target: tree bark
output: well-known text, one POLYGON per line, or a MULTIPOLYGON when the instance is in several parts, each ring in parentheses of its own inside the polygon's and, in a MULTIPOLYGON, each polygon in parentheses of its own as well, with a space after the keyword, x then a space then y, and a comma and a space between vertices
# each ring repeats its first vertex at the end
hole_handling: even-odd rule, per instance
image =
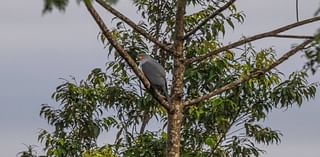
POLYGON ((182 105, 181 101, 178 101, 176 100, 171 103, 174 104, 174 111, 172 112, 168 112, 168 118, 167 135, 168 133, 167 140, 167 157, 179 157, 180 155, 180 133, 182 117, 182 105))
POLYGON ((182 117, 182 112, 183 104, 182 100, 183 94, 183 81, 185 69, 184 58, 183 46, 184 42, 184 19, 186 4, 186 0, 178 0, 177 4, 177 8, 175 28, 174 52, 173 54, 174 62, 173 73, 172 94, 172 100, 170 106, 172 110, 168 112, 168 120, 167 135, 168 133, 167 142, 167 152, 166 157, 180 157, 180 132, 182 117))

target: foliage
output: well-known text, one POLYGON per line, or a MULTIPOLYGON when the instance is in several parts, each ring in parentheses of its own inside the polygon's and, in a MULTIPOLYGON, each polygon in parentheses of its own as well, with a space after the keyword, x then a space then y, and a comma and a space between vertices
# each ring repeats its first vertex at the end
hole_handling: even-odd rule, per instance
POLYGON ((105 147, 103 147, 96 149, 87 151, 83 153, 83 157, 116 157, 116 155, 114 155, 111 148, 109 147, 103 146, 105 147))
MULTIPOLYGON (((164 156, 167 136, 164 130, 168 121, 165 110, 155 101, 149 93, 144 91, 139 81, 111 44, 106 41, 104 35, 100 33, 100 39, 109 52, 106 70, 94 69, 85 80, 78 82, 74 79, 66 81, 58 87, 51 97, 61 105, 56 108, 46 104, 42 105, 40 114, 53 127, 53 131, 41 130, 39 136, 39 140, 44 143, 47 156, 129 156, 164 156), (102 147, 97 146, 97 138, 104 132, 116 132, 115 141, 102 147), (158 127, 144 131, 143 127, 151 121, 157 123, 158 127)), ((307 69, 314 69, 315 65, 319 63, 319 47, 314 46, 304 51, 310 60, 306 69, 292 73, 286 80, 280 71, 275 69, 241 84, 235 88, 231 89, 208 100, 184 109, 183 114, 181 133, 181 156, 185 157, 230 156, 258 156, 265 151, 259 148, 256 143, 269 145, 280 142, 281 132, 260 124, 274 108, 285 109, 295 104, 302 105, 303 101, 314 98, 317 84, 308 84, 307 79, 307 69)), ((268 48, 257 51, 250 43, 234 51, 230 50, 201 62, 186 65, 184 80, 184 100, 192 99, 214 90, 265 67, 269 67, 277 58, 275 50, 268 48)), ((223 37, 227 27, 235 28, 235 24, 244 22, 244 14, 231 5, 226 12, 220 13, 187 39, 184 45, 186 58, 194 57, 215 50, 223 45, 218 37, 223 37)), ((134 0, 133 2, 141 15, 139 26, 164 43, 172 43, 175 32, 174 28, 175 22, 176 1, 142 0, 134 0)), ((111 33, 124 48, 133 57, 142 52, 151 54, 164 66, 169 73, 172 69, 172 59, 170 55, 146 40, 138 33, 123 22, 114 17, 116 23, 111 33)), ((187 8, 203 8, 185 16, 185 30, 192 30, 200 21, 204 20, 211 14, 228 1, 188 0, 187 8)), ((68 4, 68 0, 45 0, 45 12, 50 11, 55 7, 63 11, 68 4)))
POLYGON ((142 134, 136 137, 136 139, 131 143, 127 143, 125 147, 126 148, 124 152, 123 151, 123 156, 129 157, 144 156, 165 156, 165 153, 166 137, 164 132, 163 135, 161 138, 157 137, 157 134, 151 132, 147 132, 144 134, 142 134))
POLYGON ((306 50, 305 51, 305 55, 308 60, 304 67, 307 70, 311 70, 311 71, 314 75, 320 67, 320 30, 316 36, 315 34, 315 41, 311 47, 313 47, 306 50))
POLYGON ((41 110, 40 115, 47 119, 48 123, 53 126, 55 131, 51 134, 45 130, 41 130, 39 136, 40 142, 45 141, 45 147, 48 156, 79 156, 82 152, 81 150, 88 150, 96 146, 96 140, 103 127, 102 120, 98 118, 102 115, 102 109, 97 107, 101 98, 99 94, 105 90, 104 86, 101 82, 105 79, 97 70, 93 72, 97 75, 93 80, 90 75, 87 82, 81 81, 79 85, 71 82, 67 82, 57 87, 56 92, 52 96, 53 99, 61 102, 62 108, 56 109, 43 103, 41 110))
POLYGON ((19 152, 17 155, 17 156, 22 157, 36 157, 37 155, 36 156, 36 151, 33 149, 37 146, 33 145, 25 145, 27 148, 27 150, 19 152))
MULTIPOLYGON (((297 104, 301 105, 304 98, 308 99, 315 97, 316 84, 307 85, 306 77, 306 73, 302 71, 291 74, 287 80, 281 82, 280 78, 281 74, 279 71, 275 70, 259 77, 248 81, 235 88, 200 105, 187 109, 184 114, 184 122, 181 135, 183 136, 182 144, 187 151, 194 151, 193 155, 200 156, 204 153, 204 156, 232 156, 242 154, 239 156, 258 156, 262 151, 253 142, 265 144, 280 143, 280 131, 275 131, 270 128, 261 126, 259 123, 267 117, 267 114, 275 108, 286 108, 293 104, 297 104), (200 154, 195 153, 200 151, 200 154)), ((197 67, 197 71, 191 70, 187 70, 186 75, 186 83, 187 95, 197 97, 200 93, 204 93, 213 89, 218 88, 237 78, 263 66, 267 66, 274 62, 275 58, 275 52, 271 49, 262 50, 259 52, 255 51, 252 47, 248 47, 245 51, 239 58, 233 58, 234 55, 219 57, 214 58, 211 62, 200 63, 197 67)))
MULTIPOLYGON (((54 9, 58 9, 60 11, 65 11, 68 4, 69 4, 69 0, 43 0, 44 6, 42 12, 42 13, 46 13, 54 11, 52 10, 54 9)), ((104 0, 107 2, 111 4, 115 4, 119 1, 117 0, 104 0)), ((79 5, 82 1, 90 2, 93 0, 76 0, 76 1, 79 5)))
POLYGON ((99 134, 104 130, 108 131, 113 127, 119 129, 118 132, 116 142, 120 144, 123 140, 130 143, 135 133, 137 133, 137 125, 140 124, 144 111, 150 111, 148 115, 156 114, 152 112, 158 112, 157 117, 161 111, 154 105, 145 106, 146 102, 150 104, 154 102, 148 94, 145 98, 141 98, 135 91, 135 87, 124 80, 130 80, 121 72, 125 72, 118 69, 122 67, 118 64, 114 64, 110 63, 111 67, 114 72, 112 76, 108 76, 99 69, 94 69, 87 79, 82 81, 78 84, 75 80, 66 82, 58 87, 52 96, 56 101, 61 103, 61 108, 56 109, 46 104, 42 105, 40 115, 47 119, 49 124, 55 127, 55 131, 51 133, 45 130, 42 130, 39 135, 39 139, 41 142, 45 142, 45 148, 48 156, 80 156, 84 151, 88 151, 96 147, 96 141, 99 134), (116 113, 107 116, 103 113, 104 110, 116 113), (125 85, 128 89, 124 89, 125 85))
POLYGON ((44 6, 43 13, 50 12, 52 11, 54 7, 59 10, 61 11, 65 11, 65 9, 69 1, 67 0, 44 0, 44 6))

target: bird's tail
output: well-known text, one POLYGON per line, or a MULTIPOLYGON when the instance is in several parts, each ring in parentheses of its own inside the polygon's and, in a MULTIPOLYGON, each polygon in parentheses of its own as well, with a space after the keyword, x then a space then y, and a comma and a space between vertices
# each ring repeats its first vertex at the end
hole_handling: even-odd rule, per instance
POLYGON ((165 81, 165 85, 164 89, 162 89, 164 93, 169 104, 170 106, 171 102, 171 99, 168 93, 167 82, 168 81, 165 81))

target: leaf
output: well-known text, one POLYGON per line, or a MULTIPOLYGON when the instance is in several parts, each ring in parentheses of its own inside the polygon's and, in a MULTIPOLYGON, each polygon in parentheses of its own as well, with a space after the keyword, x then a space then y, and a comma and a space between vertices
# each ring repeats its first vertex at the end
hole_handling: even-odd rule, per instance
POLYGON ((214 139, 213 139, 209 137, 210 138, 206 138, 205 142, 208 146, 213 147, 215 146, 215 143, 214 139))

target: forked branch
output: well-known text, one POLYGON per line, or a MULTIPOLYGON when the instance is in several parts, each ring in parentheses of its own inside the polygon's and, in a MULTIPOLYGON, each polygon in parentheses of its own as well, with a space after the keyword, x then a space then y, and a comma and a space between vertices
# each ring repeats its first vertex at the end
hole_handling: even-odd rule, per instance
POLYGON ((198 103, 202 101, 207 100, 214 96, 222 93, 237 86, 242 83, 258 76, 264 74, 282 63, 290 57, 297 53, 299 51, 303 49, 309 44, 313 41, 313 39, 309 39, 292 49, 286 53, 281 57, 273 63, 268 67, 253 71, 251 74, 244 76, 230 83, 207 94, 200 97, 196 98, 192 100, 187 101, 184 103, 185 107, 187 107, 198 103))
POLYGON ((157 39, 155 38, 139 26, 134 23, 134 22, 124 15, 118 11, 108 4, 103 0, 96 0, 101 6, 120 19, 130 26, 136 31, 138 32, 147 39, 151 41, 156 44, 156 45, 164 50, 169 52, 173 52, 174 51, 170 48, 165 44, 164 44, 157 39))
MULTIPOLYGON (((278 34, 289 30, 306 24, 315 22, 320 20, 320 16, 317 17, 315 17, 307 19, 302 21, 296 22, 274 30, 267 32, 255 35, 238 41, 222 47, 218 49, 199 56, 190 58, 186 60, 186 64, 189 64, 194 62, 198 62, 204 60, 209 57, 216 55, 224 51, 234 48, 253 41, 268 37, 285 37, 284 35, 280 35, 278 34)), ((286 36, 287 38, 291 38, 294 36, 290 35, 292 36, 286 36)))
MULTIPOLYGON (((138 67, 138 66, 132 58, 117 41, 113 38, 111 33, 107 26, 105 24, 102 19, 97 12, 90 1, 89 2, 85 1, 86 8, 87 8, 93 18, 100 28, 105 37, 107 38, 110 43, 117 51, 121 56, 127 63, 132 69, 133 71, 138 77, 142 82, 144 85, 144 87, 148 89, 150 87, 150 83, 149 82, 142 72, 138 67)), ((153 95, 159 102, 161 105, 169 111, 171 109, 170 108, 168 104, 160 93, 156 91, 153 95)))
POLYGON ((202 27, 210 20, 212 19, 221 13, 234 3, 237 0, 231 0, 228 2, 223 6, 214 12, 209 16, 201 22, 195 27, 187 33, 185 34, 184 39, 187 39, 188 38, 202 27))

